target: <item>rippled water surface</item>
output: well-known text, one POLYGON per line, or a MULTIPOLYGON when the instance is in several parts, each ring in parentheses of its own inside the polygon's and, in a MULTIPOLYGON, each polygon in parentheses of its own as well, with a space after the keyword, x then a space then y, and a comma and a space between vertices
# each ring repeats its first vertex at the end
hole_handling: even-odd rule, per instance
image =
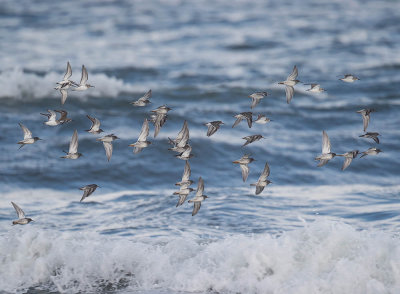
POLYGON ((124 1, 73 1, 47 1, 4 1, 0 3, 0 260, 0 292, 9 293, 394 293, 400 293, 400 245, 399 241, 400 215, 400 128, 400 24, 398 20, 399 3, 392 1, 124 1), (200 175, 204 180, 206 198, 197 216, 191 217, 192 205, 188 203, 176 208, 175 183, 180 180, 185 163, 169 151, 168 137, 175 138, 185 119, 188 123, 194 156, 190 161, 195 189, 200 175), (46 109, 60 109, 60 93, 52 88, 63 76, 67 60, 72 64, 72 79, 79 82, 81 65, 85 63, 93 89, 77 93, 70 92, 64 107, 74 121, 57 127, 43 126, 46 109), (151 124, 149 140, 153 143, 137 155, 127 146, 136 141, 143 121, 150 111, 164 104, 172 108, 167 121, 156 138, 151 124), (314 159, 321 151, 322 130, 328 132, 333 152, 339 154, 355 149, 363 151, 376 146, 384 151, 378 155, 355 159, 345 171, 340 171, 344 159, 338 156, 319 169, 314 159), (270 94, 253 110, 254 115, 265 114, 273 120, 265 125, 254 124, 250 130, 245 122, 232 129, 237 112, 251 111, 248 95, 256 91, 266 91, 270 94), (99 118, 106 134, 117 134, 112 159, 108 162, 98 136, 84 132, 91 126, 86 114, 99 118), (358 136, 363 134, 362 117, 356 111, 364 108, 374 108, 368 130, 380 133, 380 145, 358 136), (287 105, 284 87, 277 84, 288 76, 295 64, 298 68, 300 84, 296 85, 293 101, 287 105), (250 184, 257 181, 266 161, 270 164, 272 183, 258 197, 250 184), (75 161, 61 159, 76 128, 79 138, 79 150, 84 156, 75 161), (17 142, 23 137, 19 121, 44 140, 18 150, 17 142), (231 162, 248 153, 256 159, 250 166, 249 178, 243 184, 240 168, 231 162), (16 202, 35 221, 26 226, 11 226, 16 215, 10 201, 16 202), (150 89, 153 93, 150 106, 136 109, 129 104, 150 89), (204 123, 218 119, 226 123, 212 136, 207 138, 204 123), (80 204, 82 193, 78 188, 93 183, 102 186, 80 204), (267 138, 242 148, 244 136, 261 134, 267 138), (328 91, 318 94, 309 93, 307 83, 319 83, 328 91), (337 79, 347 73, 352 73, 361 79, 354 83, 344 83, 337 79))

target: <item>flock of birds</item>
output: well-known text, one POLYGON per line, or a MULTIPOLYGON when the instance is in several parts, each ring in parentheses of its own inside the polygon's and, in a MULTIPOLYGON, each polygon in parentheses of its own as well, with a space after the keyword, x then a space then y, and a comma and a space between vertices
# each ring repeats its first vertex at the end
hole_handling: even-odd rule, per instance
MULTIPOLYGON (((194 182, 190 179, 191 172, 189 160, 193 155, 191 146, 189 142, 189 129, 186 119, 182 128, 175 139, 168 138, 172 147, 168 149, 177 152, 176 157, 186 162, 181 180, 175 184, 180 189, 172 194, 179 196, 177 207, 185 203, 188 196, 194 189, 190 187, 194 182)), ((154 125, 154 139, 158 134, 168 118, 168 112, 172 109, 163 105, 151 111, 150 117, 144 119, 140 134, 136 142, 129 145, 136 155, 152 143, 146 139, 149 135, 149 121, 154 125)), ((68 90, 77 91, 84 91, 95 86, 88 84, 88 72, 83 64, 80 84, 70 80, 73 71, 68 61, 66 72, 62 81, 57 82, 55 89, 61 93, 61 105, 65 103, 68 96, 68 90)), ((341 154, 331 153, 331 145, 327 133, 323 130, 322 137, 322 154, 314 159, 320 162, 316 166, 320 167, 336 156, 341 156, 345 158, 342 168, 343 171, 351 164, 352 160, 360 154, 359 150, 354 150, 341 154)), ((48 118, 44 124, 48 126, 57 126, 71 121, 66 110, 48 110, 48 113, 40 113, 48 118), (57 120, 57 113, 61 114, 57 120)), ((294 86, 300 82, 297 78, 299 69, 295 66, 286 80, 278 83, 285 86, 287 104, 291 103, 294 93, 294 86)), ((204 195, 204 181, 200 176, 195 196, 187 202, 193 203, 192 217, 197 214, 203 201, 209 196, 204 195)), ((362 114, 364 134, 359 137, 370 138, 379 144, 379 133, 373 132, 366 132, 370 119, 370 115, 375 109, 362 109, 356 112, 362 114)), ((260 194, 271 181, 267 179, 271 172, 267 161, 263 170, 257 182, 249 185, 256 187, 255 194, 260 194)), ((78 152, 78 133, 75 129, 71 139, 68 152, 64 151, 67 155, 60 157, 66 159, 78 159, 83 155, 78 152)), ((247 180, 249 173, 249 164, 255 160, 246 154, 239 159, 232 162, 241 168, 243 183, 247 180)), ((114 133, 95 139, 102 142, 105 149, 107 160, 111 159, 113 148, 112 142, 118 138, 114 133)), ((31 132, 20 122, 19 124, 24 134, 24 139, 18 142, 21 148, 28 144, 32 144, 41 139, 37 137, 33 137, 31 132)), ((236 127, 242 120, 246 120, 248 127, 252 128, 253 118, 253 112, 243 112, 234 116, 236 120, 231 128, 236 127)), ((19 220, 14 220, 12 224, 27 224, 34 220, 26 217, 22 209, 15 203, 11 202, 17 213, 19 220)), ((104 132, 100 127, 101 123, 97 118, 86 115, 91 122, 91 128, 85 131, 96 135, 104 132)), ((136 107, 146 107, 150 102, 153 91, 149 90, 144 96, 130 103, 136 107)), ((222 121, 212 121, 205 123, 208 138, 216 133, 223 123, 222 121)), ((256 92, 248 96, 252 99, 251 109, 255 108, 261 100, 267 96, 268 92, 256 92)), ((83 192, 82 201, 93 193, 99 186, 94 183, 80 188, 83 192)), ((243 137, 245 141, 242 147, 265 138, 259 134, 243 137)), ((352 83, 360 79, 351 74, 347 74, 338 80, 348 83, 352 83)), ((361 157, 379 154, 382 150, 372 147, 362 153, 361 157)), ((311 86, 307 91, 318 93, 326 91, 318 84, 305 84, 311 86)), ((271 121, 267 116, 260 114, 254 122, 258 124, 266 124, 271 121)))

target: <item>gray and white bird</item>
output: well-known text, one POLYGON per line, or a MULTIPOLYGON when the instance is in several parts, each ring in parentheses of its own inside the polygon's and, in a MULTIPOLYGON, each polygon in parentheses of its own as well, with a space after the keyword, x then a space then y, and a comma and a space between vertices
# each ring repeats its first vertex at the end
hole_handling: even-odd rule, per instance
POLYGON ((78 86, 74 88, 71 89, 74 91, 84 91, 94 86, 91 85, 87 83, 88 78, 88 74, 86 69, 84 65, 82 65, 82 71, 81 78, 80 82, 78 86))
POLYGON ((289 104, 292 99, 294 94, 294 90, 293 86, 294 86, 301 81, 296 79, 298 75, 298 70, 296 64, 293 69, 291 74, 288 76, 286 80, 278 83, 278 84, 282 84, 285 85, 285 89, 287 102, 289 104))
POLYGON ((261 193, 268 184, 273 183, 267 179, 270 174, 270 169, 268 163, 266 162, 264 169, 259 178, 257 182, 253 184, 250 184, 250 186, 256 186, 255 196, 261 193))
POLYGON ((117 136, 113 134, 109 134, 101 138, 97 138, 96 141, 101 141, 103 144, 106 154, 108 161, 110 161, 112 155, 113 149, 113 147, 112 142, 117 139, 119 139, 117 136))
POLYGON ((375 147, 372 147, 368 149, 369 150, 364 151, 360 157, 361 158, 368 155, 377 155, 381 152, 383 152, 382 150, 375 147))
POLYGON ((347 152, 343 154, 338 154, 335 156, 340 156, 345 157, 345 159, 343 165, 341 169, 343 171, 349 166, 354 158, 356 158, 359 153, 360 153, 359 150, 353 150, 348 152, 347 152))
POLYGON ((177 136, 174 140, 170 138, 167 139, 169 139, 169 143, 173 145, 174 147, 178 147, 176 148, 172 148, 168 149, 171 150, 178 152, 183 152, 186 148, 189 138, 189 130, 188 125, 186 120, 185 120, 182 127, 177 136))
POLYGON ((365 133, 369 124, 370 118, 370 113, 376 111, 373 109, 362 109, 357 111, 358 114, 359 112, 362 116, 363 122, 363 129, 365 133))
POLYGON ((252 126, 252 112, 243 112, 234 116, 236 119, 235 123, 233 124, 232 128, 236 127, 243 119, 246 119, 248 124, 248 127, 251 128, 252 126))
POLYGON ((66 90, 69 86, 73 85, 77 85, 76 83, 69 79, 72 75, 72 69, 70 64, 68 60, 67 65, 67 67, 66 72, 64 76, 62 81, 56 83, 60 86, 55 87, 57 88, 55 89, 60 89, 62 88, 66 90))
POLYGON ((379 140, 378 136, 380 136, 380 134, 376 132, 368 132, 364 134, 359 136, 360 137, 366 138, 370 138, 374 140, 377 144, 379 144, 379 140))
POLYGON ((67 123, 72 121, 73 120, 67 117, 68 113, 67 111, 63 110, 53 110, 56 112, 60 113, 61 116, 60 117, 58 121, 59 121, 61 125, 62 124, 67 123))
POLYGON ((152 102, 149 101, 150 97, 151 99, 152 94, 152 90, 151 89, 144 95, 137 100, 129 103, 132 104, 134 106, 143 107, 152 102))
POLYGON ((181 181, 177 182, 175 185, 180 186, 190 186, 193 182, 191 179, 190 181, 191 169, 188 161, 186 161, 184 170, 181 181))
POLYGON ((88 132, 94 134, 101 134, 99 133, 104 132, 100 127, 100 121, 96 118, 92 117, 88 115, 87 114, 87 118, 89 118, 91 120, 92 124, 89 130, 85 130, 88 132))
POLYGON ((351 74, 345 74, 344 77, 339 79, 340 80, 344 82, 351 83, 356 82, 354 81, 359 80, 359 78, 351 74))
POLYGON ((246 154, 241 158, 232 162, 235 164, 239 164, 239 165, 241 169, 243 182, 244 182, 247 180, 249 173, 249 169, 248 164, 254 161, 254 159, 249 156, 251 155, 248 154, 246 154))
POLYGON ((248 96, 248 97, 252 99, 251 108, 252 109, 257 106, 261 99, 262 99, 268 95, 268 93, 266 92, 255 92, 248 96))
POLYGON ((201 176, 198 181, 198 185, 195 197, 187 202, 192 203, 194 203, 193 211, 192 212, 192 216, 196 215, 198 212, 201 206, 202 201, 209 197, 207 195, 203 195, 204 191, 204 182, 201 176))
POLYGON ((82 187, 78 189, 84 191, 84 193, 80 201, 81 202, 87 197, 89 197, 99 186, 96 184, 91 184, 87 185, 83 187, 82 187))
POLYGON ((149 124, 147 118, 145 118, 137 141, 136 142, 129 145, 130 147, 134 147, 133 152, 134 153, 136 154, 142 151, 142 149, 147 147, 152 143, 149 141, 147 141, 147 138, 149 134, 149 124))
POLYGON ((18 205, 13 202, 11 202, 18 216, 18 220, 16 220, 12 221, 13 226, 14 225, 18 224, 23 225, 30 223, 33 219, 25 217, 25 213, 24 212, 18 205))
POLYGON ((154 139, 157 136, 161 128, 164 124, 166 122, 168 110, 169 111, 172 109, 164 105, 163 105, 152 111, 151 112, 155 113, 155 117, 154 115, 152 115, 151 120, 153 123, 155 127, 154 135, 154 139))
POLYGON ((310 89, 305 90, 311 92, 315 93, 319 93, 327 91, 326 90, 322 88, 321 87, 319 84, 304 84, 306 85, 310 85, 310 89))
POLYGON ((315 160, 319 160, 320 161, 318 165, 316 166, 320 167, 323 166, 328 163, 328 161, 336 156, 336 154, 335 153, 331 153, 331 146, 329 138, 326 132, 324 131, 323 130, 322 143, 322 154, 316 157, 315 160))
POLYGON ((241 138, 247 141, 241 146, 243 147, 254 142, 259 140, 263 138, 264 139, 266 138, 261 135, 257 134, 258 135, 252 135, 241 138))
POLYGON ((48 113, 40 113, 41 115, 46 116, 48 120, 44 122, 45 125, 52 126, 56 126, 61 124, 59 120, 56 119, 57 115, 55 111, 51 110, 47 110, 48 113))
POLYGON ((178 195, 179 197, 179 199, 176 205, 176 207, 180 206, 181 205, 185 202, 187 197, 190 193, 191 192, 195 190, 187 185, 182 185, 179 190, 173 193, 174 195, 178 195))
POLYGON ((21 128, 24 134, 24 139, 16 143, 21 145, 19 149, 20 149, 27 144, 32 144, 39 140, 43 140, 38 137, 32 137, 32 135, 31 131, 27 128, 21 123, 19 123, 19 125, 21 128))
POLYGON ((182 160, 186 160, 186 161, 190 159, 192 156, 193 158, 193 154, 191 154, 192 148, 190 145, 186 145, 185 150, 181 153, 178 155, 176 155, 174 156, 182 160))
POLYGON ((62 151, 67 154, 66 155, 61 157, 61 158, 70 159, 77 159, 83 155, 80 153, 78 153, 78 135, 77 130, 75 130, 71 139, 68 152, 62 151))
POLYGON ((262 124, 260 125, 266 124, 271 121, 273 121, 264 115, 260 114, 259 114, 257 118, 254 122, 258 124, 262 124))
POLYGON ((208 127, 207 134, 208 138, 209 137, 215 133, 220 127, 220 126, 224 124, 222 121, 212 121, 204 124, 204 125, 208 127))

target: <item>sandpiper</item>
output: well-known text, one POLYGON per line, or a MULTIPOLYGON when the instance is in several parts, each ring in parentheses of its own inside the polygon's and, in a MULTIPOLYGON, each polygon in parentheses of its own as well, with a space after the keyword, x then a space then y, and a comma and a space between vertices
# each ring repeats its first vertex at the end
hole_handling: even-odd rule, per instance
POLYGON ((370 118, 370 113, 376 111, 373 109, 362 109, 357 111, 358 114, 359 112, 362 116, 363 122, 363 129, 365 133, 369 124, 370 118))
POLYGON ((243 147, 249 144, 259 140, 263 138, 265 139, 266 138, 261 135, 257 134, 258 135, 252 135, 241 138, 247 141, 241 146, 243 147))
POLYGON ((103 144, 106 154, 108 161, 110 161, 112 155, 113 149, 113 147, 112 142, 117 139, 119 139, 116 135, 112 134, 110 134, 98 139, 97 137, 96 141, 100 141, 104 143, 103 144))
POLYGON ((43 140, 38 137, 32 137, 32 135, 31 131, 27 128, 21 123, 19 123, 20 126, 23 131, 24 135, 24 139, 16 143, 22 145, 18 148, 21 149, 24 145, 28 144, 32 144, 39 140, 43 140))
POLYGON ((143 107, 152 102, 149 101, 150 97, 151 99, 152 94, 152 90, 151 89, 144 95, 137 100, 129 103, 132 104, 134 106, 143 107))
POLYGON ((201 202, 205 200, 209 196, 203 195, 204 191, 204 182, 201 176, 198 181, 198 185, 195 197, 187 202, 192 203, 194 203, 193 211, 192 212, 192 216, 196 215, 199 210, 201 206, 201 202))
POLYGON ((251 109, 253 109, 260 101, 262 99, 268 95, 268 93, 266 92, 256 92, 252 94, 248 96, 248 97, 252 99, 251 109))
POLYGON ((175 185, 182 186, 186 185, 189 186, 193 183, 193 181, 189 179, 191 174, 191 169, 188 161, 186 161, 184 170, 181 181, 176 183, 175 185))
POLYGON ((249 154, 245 154, 243 157, 238 160, 233 161, 234 164, 239 164, 240 167, 242 172, 242 177, 244 183, 247 179, 249 173, 249 169, 248 164, 254 161, 254 159, 248 156, 250 156, 249 154))
POLYGON ((61 116, 60 117, 58 121, 62 124, 67 123, 72 121, 73 120, 67 117, 68 113, 67 111, 63 110, 53 110, 56 112, 60 113, 61 116))
POLYGON ((349 166, 354 158, 356 158, 359 153, 360 153, 359 150, 352 150, 354 151, 350 151, 343 154, 338 154, 335 156, 340 156, 345 157, 345 159, 343 165, 341 169, 343 171, 349 166))
POLYGON ((374 140, 377 144, 379 144, 379 140, 378 136, 380 136, 380 134, 376 132, 368 132, 364 134, 359 136, 360 137, 366 138, 370 138, 374 140))
MULTIPOLYGON (((168 150, 172 150, 177 152, 182 149, 179 148, 185 148, 189 139, 189 130, 188 125, 186 120, 185 120, 182 127, 175 140, 168 138, 170 144, 175 145, 173 146, 178 148, 171 148, 168 150)), ((182 151, 180 151, 180 152, 184 152, 182 151)))
POLYGON ((98 134, 104 131, 101 129, 100 128, 100 121, 96 118, 92 117, 88 115, 87 114, 87 118, 89 118, 91 120, 92 124, 89 130, 85 130, 88 132, 94 134, 98 134))
POLYGON ((183 204, 186 200, 186 199, 190 192, 191 192, 195 189, 191 188, 190 188, 186 185, 182 185, 179 190, 173 193, 174 195, 178 195, 179 197, 178 203, 176 204, 176 208, 177 207, 183 204))
POLYGON ((294 91, 294 90, 293 86, 300 82, 300 81, 296 79, 298 75, 298 70, 296 64, 293 69, 291 74, 288 76, 286 80, 278 83, 278 84, 282 84, 285 85, 285 89, 287 102, 289 104, 293 97, 294 91))
POLYGON ((320 161, 318 165, 316 166, 320 167, 328 163, 328 161, 336 156, 336 154, 335 153, 331 153, 331 146, 329 138, 326 132, 324 131, 323 130, 322 143, 322 154, 316 157, 315 160, 319 160, 320 161))
POLYGON ((87 70, 86 69, 84 65, 82 65, 82 73, 80 82, 78 86, 74 88, 71 89, 74 91, 84 91, 94 86, 87 84, 88 76, 87 70))
POLYGON ((344 82, 351 83, 356 82, 354 81, 358 80, 360 79, 355 76, 351 74, 345 74, 344 77, 339 79, 340 80, 344 82))
POLYGON ((193 154, 191 154, 192 148, 190 145, 186 145, 185 150, 181 153, 178 155, 176 155, 174 156, 182 160, 186 160, 186 161, 190 159, 192 156, 193 158, 193 154))
POLYGON ((61 157, 61 158, 70 159, 77 159, 82 156, 82 154, 77 152, 78 148, 78 137, 77 130, 75 130, 71 139, 69 147, 69 152, 62 151, 67 154, 66 155, 61 157))
POLYGON ((382 150, 375 147, 372 147, 367 150, 361 153, 363 154, 359 157, 361 158, 368 155, 376 155, 380 153, 380 152, 384 152, 382 150))
POLYGON ((13 202, 11 202, 18 216, 18 220, 14 220, 12 223, 14 225, 18 224, 23 225, 27 224, 32 221, 34 221, 30 218, 26 218, 25 215, 24 211, 16 204, 13 202))
POLYGON ((72 75, 72 71, 71 66, 68 60, 67 65, 67 67, 66 72, 64 76, 62 81, 56 83, 59 85, 56 89, 62 89, 60 88, 67 89, 71 85, 77 85, 76 83, 69 79, 72 75))
POLYGON ((208 127, 207 134, 208 138, 209 137, 215 133, 220 127, 220 126, 224 124, 222 121, 214 121, 210 122, 203 124, 208 127))
POLYGON ((233 124, 232 128, 236 127, 243 119, 246 119, 248 124, 248 127, 251 128, 252 126, 252 112, 243 112, 234 116, 236 119, 235 123, 233 124))
POLYGON ((267 178, 270 174, 270 169, 268 163, 266 162, 264 169, 259 178, 257 182, 253 184, 250 184, 250 186, 256 186, 255 196, 261 193, 267 185, 271 183, 267 178))
POLYGON ((264 115, 260 114, 259 114, 256 120, 255 119, 255 123, 260 124, 266 124, 271 121, 273 121, 264 115))
POLYGON ((162 106, 161 106, 154 110, 151 111, 156 114, 154 115, 156 116, 152 115, 151 120, 153 123, 155 127, 154 135, 154 139, 157 136, 161 128, 164 124, 166 122, 168 110, 169 111, 172 109, 163 104, 162 106))
POLYGON ((48 110, 47 109, 48 113, 39 113, 42 115, 47 117, 49 119, 43 124, 50 126, 56 126, 61 124, 59 120, 56 119, 57 114, 56 113, 56 112, 52 110, 48 110))
POLYGON ((128 146, 133 147, 134 147, 133 151, 135 154, 141 152, 142 149, 147 147, 152 143, 149 141, 147 141, 147 138, 149 134, 149 126, 148 121, 145 117, 137 142, 135 143, 133 143, 128 146))
POLYGON ((315 93, 319 93, 327 91, 326 90, 322 88, 321 88, 319 84, 304 84, 306 85, 310 85, 310 89, 305 90, 311 92, 315 93))
POLYGON ((84 192, 84 193, 80 201, 81 202, 87 197, 89 197, 99 186, 96 184, 91 184, 87 185, 83 187, 79 188, 79 190, 83 190, 84 192))

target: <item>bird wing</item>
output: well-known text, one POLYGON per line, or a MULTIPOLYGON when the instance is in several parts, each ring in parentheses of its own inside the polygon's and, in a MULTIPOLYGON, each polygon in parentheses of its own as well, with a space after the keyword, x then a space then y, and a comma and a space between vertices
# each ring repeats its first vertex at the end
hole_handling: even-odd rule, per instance
POLYGON ((256 190, 255 195, 259 195, 264 189, 265 186, 262 186, 256 185, 256 190))
POLYGON ((291 86, 287 86, 286 84, 285 89, 285 90, 287 102, 288 105, 290 103, 293 97, 294 93, 294 88, 291 86))
POLYGON ((178 143, 182 140, 187 129, 187 121, 185 120, 183 125, 177 136, 175 140, 176 143, 178 143))
POLYGON ((202 196, 204 191, 204 182, 202 178, 203 177, 200 177, 198 183, 198 185, 196 193, 195 198, 198 197, 202 196))
POLYGON ((146 141, 149 134, 149 126, 147 118, 145 118, 142 126, 140 135, 139 136, 138 141, 142 141, 142 142, 146 141))
POLYGON ((266 181, 267 178, 270 174, 270 169, 268 163, 266 162, 264 169, 258 180, 258 181, 262 182, 260 181, 266 181))
POLYGON ((151 98, 152 94, 151 88, 146 94, 145 92, 145 95, 139 98, 138 101, 139 101, 143 102, 149 100, 147 99, 151 98))
POLYGON ((72 154, 77 153, 78 147, 78 134, 76 129, 73 134, 72 138, 70 142, 69 149, 69 153, 72 154))
POLYGON ((191 173, 191 169, 188 161, 186 161, 184 171, 182 177, 182 182, 188 181, 190 177, 191 173))
POLYGON ((297 78, 298 74, 298 70, 296 65, 295 65, 292 71, 292 72, 287 78, 288 82, 290 80, 295 80, 297 78))
POLYGON ((363 121, 363 125, 364 131, 365 132, 368 126, 370 118, 370 116, 365 114, 362 114, 363 121))
POLYGON ((68 114, 67 111, 61 110, 59 112, 61 115, 59 120, 61 121, 65 121, 67 117, 68 114))
POLYGON ((320 167, 321 167, 328 163, 329 160, 327 160, 323 159, 322 161, 321 159, 317 166, 320 167))
POLYGON ((235 122, 232 127, 233 128, 239 124, 242 120, 243 119, 242 116, 241 116, 237 117, 237 118, 235 122))
POLYGON ((105 149, 106 153, 106 155, 109 162, 110 160, 112 155, 113 147, 112 143, 110 142, 103 142, 103 145, 105 149))
POLYGON ((194 201, 194 208, 193 206, 192 216, 196 215, 200 209, 201 205, 201 202, 200 201, 196 201, 195 203, 194 201))
POLYGON ((160 130, 162 123, 162 122, 164 115, 160 114, 157 114, 156 117, 154 124, 155 128, 154 135, 154 139, 157 136, 160 131, 160 130))
POLYGON ((258 98, 251 97, 252 99, 251 109, 252 109, 259 103, 260 99, 258 98))
POLYGON ((208 127, 207 134, 207 136, 210 136, 214 134, 218 129, 217 127, 212 124, 211 123, 208 127))
POLYGON ((50 114, 49 118, 47 119, 50 121, 56 121, 56 112, 52 110, 48 110, 48 111, 50 114))
POLYGON ((242 173, 242 177, 244 183, 247 179, 249 172, 249 168, 247 164, 240 164, 240 166, 242 173))
POLYGON ((60 89, 61 97, 61 104, 63 105, 65 102, 67 98, 68 94, 67 90, 63 89, 60 89))
POLYGON ((345 159, 342 167, 342 171, 346 169, 351 163, 352 162, 352 158, 350 157, 345 157, 345 159))
POLYGON ((21 123, 19 123, 20 126, 24 133, 24 140, 29 139, 33 138, 32 137, 32 134, 30 130, 27 128, 21 123))
POLYGON ((379 138, 377 136, 373 136, 372 138, 378 145, 379 143, 379 138))
POLYGON ((176 203, 176 207, 177 207, 183 204, 185 201, 188 195, 189 194, 179 194, 179 199, 177 205, 176 203))
POLYGON ((100 119, 94 118, 92 122, 93 122, 91 128, 91 129, 98 130, 100 129, 100 124, 101 124, 99 120, 100 119))
POLYGON ((245 115, 248 125, 249 128, 253 127, 252 126, 252 113, 246 113, 245 115))
POLYGON ((84 65, 82 65, 82 73, 80 83, 81 86, 85 85, 88 79, 88 74, 86 69, 84 65))
POLYGON ((25 214, 23 210, 16 204, 13 202, 11 202, 14 208, 15 209, 19 219, 21 219, 25 218, 25 214))
MULTIPOLYGON (((186 146, 189 139, 189 130, 187 126, 187 123, 181 139, 176 145, 178 147, 182 147, 186 146)), ((186 121, 185 122, 186 124, 186 121)))
POLYGON ((189 144, 188 147, 183 151, 185 152, 182 152, 181 156, 184 157, 189 157, 191 153, 192 149, 192 148, 189 144))
POLYGON ((67 65, 67 69, 65 74, 63 80, 66 81, 72 76, 72 71, 71 66, 68 60, 67 65))
POLYGON ((323 130, 322 145, 322 154, 330 153, 331 151, 331 146, 329 138, 326 132, 324 131, 323 130))

